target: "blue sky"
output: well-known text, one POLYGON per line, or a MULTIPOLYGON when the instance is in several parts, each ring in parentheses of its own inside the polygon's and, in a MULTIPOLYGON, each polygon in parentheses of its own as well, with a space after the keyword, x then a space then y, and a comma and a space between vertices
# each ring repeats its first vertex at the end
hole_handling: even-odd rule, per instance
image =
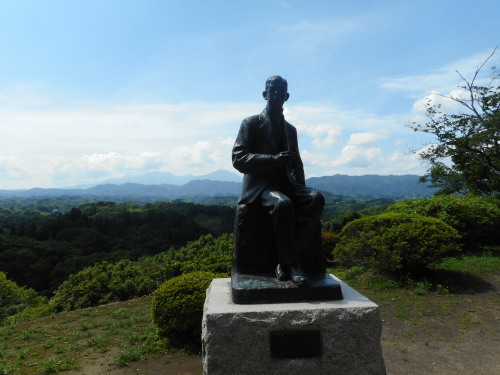
MULTIPOLYGON (((500 2, 496 0, 370 1, 302 0, 250 1, 89 0, 55 1, 0 0, 0 188, 56 187, 96 183, 110 178, 153 171, 200 175, 219 169, 233 171, 230 159, 231 149, 242 118, 260 112, 266 104, 261 95, 266 77, 279 73, 289 81, 290 100, 285 104, 285 117, 299 129, 299 143, 307 177, 338 174, 423 174, 425 167, 409 150, 421 148, 433 140, 404 126, 410 121, 423 119, 422 103, 428 98, 442 101, 436 93, 447 95, 457 90, 459 79, 456 70, 469 77, 499 43, 500 2)), ((488 65, 500 64, 500 52, 496 52, 488 65)))

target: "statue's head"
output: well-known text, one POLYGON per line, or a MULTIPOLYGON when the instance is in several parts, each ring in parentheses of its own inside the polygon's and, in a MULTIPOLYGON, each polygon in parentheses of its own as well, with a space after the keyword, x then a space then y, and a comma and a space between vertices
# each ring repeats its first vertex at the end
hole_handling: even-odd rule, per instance
POLYGON ((287 90, 287 80, 278 75, 274 75, 276 76, 272 76, 267 79, 265 85, 265 89, 267 90, 270 85, 277 85, 282 86, 287 90))
POLYGON ((269 77, 266 81, 265 86, 265 91, 262 93, 265 100, 267 100, 269 106, 282 106, 285 101, 289 99, 289 94, 287 91, 287 81, 279 75, 269 77))

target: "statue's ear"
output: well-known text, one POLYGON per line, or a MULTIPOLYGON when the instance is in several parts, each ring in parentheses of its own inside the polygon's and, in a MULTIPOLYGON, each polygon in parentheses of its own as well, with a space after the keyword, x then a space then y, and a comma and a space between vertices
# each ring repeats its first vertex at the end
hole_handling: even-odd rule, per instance
POLYGON ((287 91, 285 98, 285 102, 286 101, 289 99, 290 95, 287 91))
POLYGON ((267 99, 267 91, 263 91, 262 94, 263 97, 266 101, 267 99))

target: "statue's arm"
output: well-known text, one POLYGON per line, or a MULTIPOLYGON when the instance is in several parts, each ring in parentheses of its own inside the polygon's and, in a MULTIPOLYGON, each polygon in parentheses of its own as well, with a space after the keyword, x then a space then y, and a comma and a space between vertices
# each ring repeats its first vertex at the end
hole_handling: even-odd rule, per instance
POLYGON ((256 125, 245 119, 242 123, 232 151, 232 161, 234 168, 235 168, 242 173, 248 174, 259 173, 271 173, 276 166, 276 162, 273 154, 255 153, 256 142, 262 142, 262 139, 259 140, 255 129, 256 125))
POLYGON ((294 167, 294 171, 295 177, 296 182, 300 184, 305 186, 305 176, 304 172, 302 159, 301 159, 298 145, 296 128, 292 127, 291 128, 291 151, 293 151, 297 156, 297 163, 294 167))

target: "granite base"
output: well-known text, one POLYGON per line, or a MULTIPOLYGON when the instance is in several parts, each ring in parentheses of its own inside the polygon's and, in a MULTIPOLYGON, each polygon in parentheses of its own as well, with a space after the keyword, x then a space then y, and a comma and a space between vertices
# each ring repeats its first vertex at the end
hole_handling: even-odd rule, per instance
POLYGON ((381 322, 377 305, 338 279, 332 276, 340 284, 343 294, 343 300, 293 303, 257 304, 234 304, 231 299, 231 279, 215 279, 207 291, 202 324, 203 365, 204 375, 240 375, 253 374, 293 375, 322 374, 349 375, 385 375, 385 368, 380 344, 381 330, 381 322))

